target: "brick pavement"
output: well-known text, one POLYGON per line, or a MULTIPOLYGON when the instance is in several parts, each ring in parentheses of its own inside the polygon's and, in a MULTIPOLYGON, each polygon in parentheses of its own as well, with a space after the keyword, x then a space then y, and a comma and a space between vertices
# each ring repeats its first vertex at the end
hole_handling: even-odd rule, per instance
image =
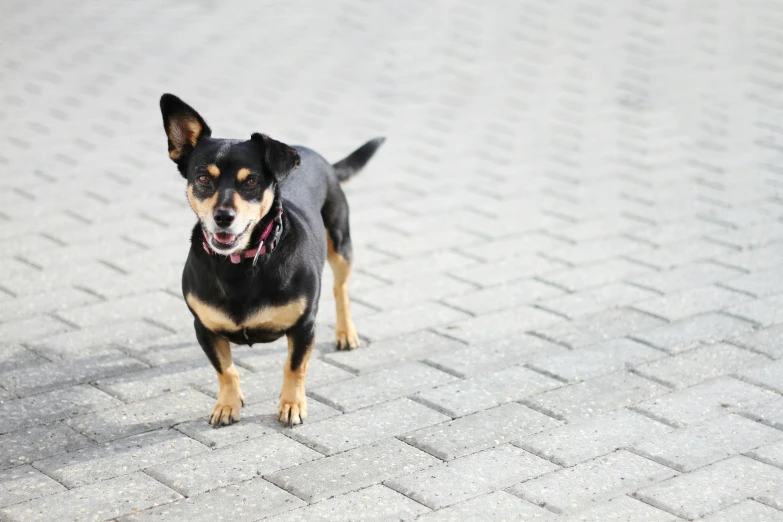
POLYGON ((688 2, 674 0, 366 1, 304 2, 177 1, 93 2, 5 0, 0 17, 0 225, 0 519, 5 520, 500 520, 576 521, 783 520, 783 66, 783 3, 767 0, 688 2), (335 161, 372 136, 386 135, 388 142, 364 173, 348 185, 357 260, 351 290, 362 349, 337 353, 331 346, 334 312, 329 291, 324 293, 309 388, 311 417, 304 426, 283 430, 274 418, 284 344, 235 349, 247 403, 241 424, 215 431, 205 424, 218 384, 196 342, 178 283, 193 217, 185 201, 183 183, 168 159, 156 101, 164 90, 180 95, 202 112, 218 136, 241 137, 258 130, 290 143, 308 144, 335 161))

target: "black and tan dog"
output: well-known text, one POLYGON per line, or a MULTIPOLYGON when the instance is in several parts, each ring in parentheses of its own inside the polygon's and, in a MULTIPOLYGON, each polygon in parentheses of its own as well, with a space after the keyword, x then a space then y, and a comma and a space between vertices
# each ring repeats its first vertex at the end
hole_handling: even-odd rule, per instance
POLYGON ((208 421, 217 427, 239 421, 243 401, 238 370, 233 366, 230 343, 247 344, 270 342, 287 335, 288 352, 279 404, 279 421, 289 426, 299 424, 307 417, 305 378, 313 344, 321 276, 326 256, 334 273, 334 294, 337 308, 336 341, 338 349, 357 348, 359 341, 350 313, 348 289, 352 252, 349 228, 349 209, 340 183, 360 171, 384 140, 372 140, 333 166, 316 153, 304 147, 291 147, 261 134, 253 134, 249 140, 215 139, 201 115, 174 95, 163 94, 160 104, 170 157, 187 183, 187 198, 199 221, 192 231, 191 248, 183 271, 182 286, 187 305, 193 314, 197 339, 218 374, 219 396, 208 421))

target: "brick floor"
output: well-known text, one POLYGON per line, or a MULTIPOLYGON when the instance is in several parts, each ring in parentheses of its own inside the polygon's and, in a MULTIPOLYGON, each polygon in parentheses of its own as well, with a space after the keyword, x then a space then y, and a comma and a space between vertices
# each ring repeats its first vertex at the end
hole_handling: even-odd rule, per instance
POLYGON ((783 520, 783 514, 783 83, 783 2, 605 0, 252 2, 63 2, 51 0, 6 0, 0 29, 0 308, 0 520, 446 520, 783 520), (332 349, 334 303, 324 291, 310 382, 310 417, 304 426, 284 430, 274 418, 285 343, 235 350, 247 404, 240 424, 216 431, 205 423, 218 386, 196 340, 178 285, 193 220, 181 179, 168 158, 157 105, 161 92, 174 92, 199 109, 219 137, 244 137, 256 132, 313 147, 334 162, 375 135, 389 138, 367 170, 345 187, 351 205, 356 264, 350 285, 362 348, 340 354, 332 349))

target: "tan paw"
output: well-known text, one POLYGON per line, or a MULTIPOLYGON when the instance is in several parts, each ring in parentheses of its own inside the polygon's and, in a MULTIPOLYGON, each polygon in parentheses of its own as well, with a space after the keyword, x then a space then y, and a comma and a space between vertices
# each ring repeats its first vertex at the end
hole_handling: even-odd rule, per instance
POLYGON ((306 399, 303 398, 301 401, 288 401, 281 399, 279 406, 279 421, 284 425, 288 427, 292 427, 295 425, 302 424, 307 417, 307 410, 306 399))
POLYGON ((339 350, 352 350, 358 348, 360 343, 358 335, 354 327, 352 325, 345 329, 340 329, 336 330, 336 348, 339 350))
POLYGON ((241 409, 244 403, 241 393, 230 396, 224 393, 225 397, 220 395, 209 417, 209 424, 216 428, 229 425, 239 421, 241 417, 241 409))

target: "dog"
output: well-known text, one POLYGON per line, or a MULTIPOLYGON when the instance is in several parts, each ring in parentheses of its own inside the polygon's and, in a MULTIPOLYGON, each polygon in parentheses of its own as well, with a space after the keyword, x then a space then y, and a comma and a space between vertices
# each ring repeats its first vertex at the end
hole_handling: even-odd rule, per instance
POLYGON ((307 416, 305 381, 313 344, 324 262, 327 258, 334 275, 334 294, 336 302, 336 347, 341 350, 358 348, 359 340, 351 315, 348 288, 352 257, 348 203, 340 185, 362 169, 386 139, 376 137, 333 166, 317 153, 302 146, 289 146, 257 132, 247 140, 213 139, 210 127, 194 109, 173 94, 164 94, 159 102, 168 143, 169 156, 187 182, 187 198, 198 219, 191 236, 191 246, 182 275, 182 293, 193 316, 197 340, 216 371, 219 384, 218 398, 207 421, 216 428, 239 421, 244 400, 239 373, 233 364, 230 343, 250 345, 271 342, 287 335, 288 347, 278 412, 279 421, 288 427, 302 423, 307 416))

